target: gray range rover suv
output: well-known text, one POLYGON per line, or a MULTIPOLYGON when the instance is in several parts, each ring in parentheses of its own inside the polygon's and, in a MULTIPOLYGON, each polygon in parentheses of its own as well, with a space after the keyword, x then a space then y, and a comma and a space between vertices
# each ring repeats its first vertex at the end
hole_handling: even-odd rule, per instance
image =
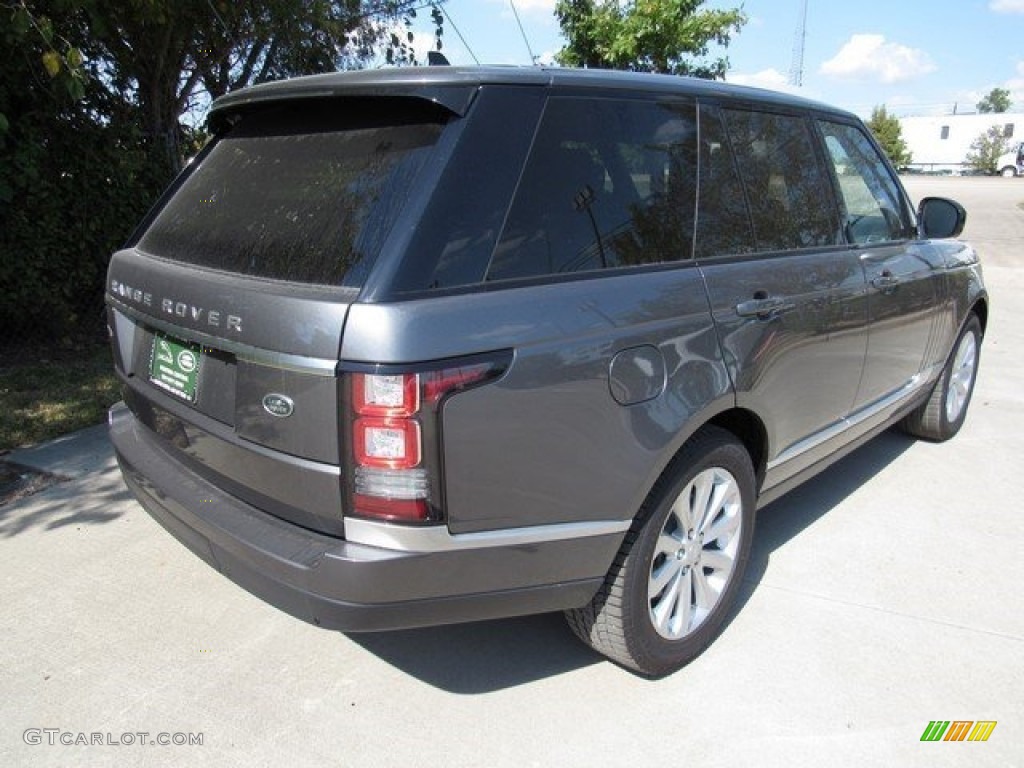
POLYGON ((970 402, 989 306, 973 248, 958 240, 966 214, 954 201, 929 197, 914 211, 890 166, 858 118, 825 105, 772 93, 683 78, 553 69, 435 68, 321 75, 253 87, 217 100, 208 119, 215 138, 179 177, 109 266, 109 322, 124 401, 110 411, 110 432, 127 484, 150 514, 199 556, 246 589, 301 619, 344 631, 380 630, 564 610, 573 631, 598 651, 645 675, 665 675, 691 660, 713 639, 735 600, 754 534, 755 511, 894 423, 926 439, 943 440, 958 432, 970 402))

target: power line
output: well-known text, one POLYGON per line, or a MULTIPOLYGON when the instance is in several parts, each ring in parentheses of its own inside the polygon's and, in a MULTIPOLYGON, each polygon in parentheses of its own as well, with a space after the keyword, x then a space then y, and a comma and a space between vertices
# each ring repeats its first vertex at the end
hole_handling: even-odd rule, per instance
POLYGON ((517 10, 513 0, 509 0, 509 1, 511 7, 530 57, 531 64, 534 65, 537 63, 537 57, 534 55, 528 39, 522 24, 517 10))
POLYGON ((456 34, 477 65, 479 66, 480 62, 466 40, 461 33, 448 13, 441 4, 432 1, 431 5, 436 9, 440 11, 456 33, 456 34))

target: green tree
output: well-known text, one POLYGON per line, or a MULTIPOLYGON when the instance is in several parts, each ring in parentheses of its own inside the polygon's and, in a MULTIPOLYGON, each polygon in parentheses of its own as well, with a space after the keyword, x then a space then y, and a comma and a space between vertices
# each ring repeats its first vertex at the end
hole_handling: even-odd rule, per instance
POLYGON ((713 79, 722 79, 728 68, 727 57, 709 58, 712 44, 727 47, 733 35, 748 21, 742 9, 701 9, 705 0, 637 0, 633 3, 614 0, 558 0, 555 13, 568 44, 556 55, 559 63, 568 66, 677 74, 713 79))
POLYGON ((902 136, 901 124, 896 117, 888 113, 885 105, 874 107, 867 125, 892 164, 897 168, 905 167, 912 162, 912 154, 909 150, 902 136))
POLYGON ((82 328, 100 329, 102 277, 110 250, 126 236, 126 223, 141 218, 151 198, 140 181, 144 174, 135 130, 85 58, 77 41, 81 29, 55 5, 16 3, 0 5, 0 46, 9 54, 0 58, 0 327, 6 331, 0 342, 70 336, 82 328))
POLYGON ((1004 134, 1002 126, 993 126, 976 138, 972 143, 964 162, 974 170, 989 174, 997 173, 999 158, 1009 151, 1011 142, 1004 134))
MULTIPOLYGON (((183 157, 194 152, 200 135, 181 119, 188 110, 232 89, 260 81, 360 65, 378 54, 395 63, 414 63, 408 26, 418 3, 413 0, 254 0, 245 3, 209 0, 0 0, 0 119, 0 325, 5 331, 0 341, 59 338, 101 329, 104 276, 110 253, 123 242, 169 180, 183 157)), ((432 16, 440 33, 439 11, 432 16)))
MULTIPOLYGON (((389 63, 414 64, 412 25, 418 3, 413 0, 252 0, 240 3, 224 0, 77 0, 89 29, 86 52, 104 63, 104 78, 139 108, 143 132, 158 144, 173 166, 181 157, 180 117, 197 101, 203 104, 232 90, 257 83, 289 77, 358 67, 382 49, 389 63)), ((440 31, 439 16, 434 15, 435 25, 440 31)))
POLYGON ((1008 112, 1012 105, 1011 95, 1009 90, 997 87, 992 89, 976 106, 980 113, 1003 113, 1008 112))

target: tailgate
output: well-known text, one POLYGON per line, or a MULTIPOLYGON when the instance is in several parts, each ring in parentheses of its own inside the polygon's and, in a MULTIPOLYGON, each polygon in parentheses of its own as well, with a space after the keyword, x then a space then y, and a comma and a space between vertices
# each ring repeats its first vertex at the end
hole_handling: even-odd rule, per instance
POLYGON ((245 279, 158 260, 127 249, 114 255, 108 275, 108 309, 117 371, 123 381, 125 399, 138 420, 162 437, 166 451, 225 490, 260 508, 304 526, 335 533, 342 532, 339 455, 337 354, 348 306, 356 289, 327 289, 245 279))

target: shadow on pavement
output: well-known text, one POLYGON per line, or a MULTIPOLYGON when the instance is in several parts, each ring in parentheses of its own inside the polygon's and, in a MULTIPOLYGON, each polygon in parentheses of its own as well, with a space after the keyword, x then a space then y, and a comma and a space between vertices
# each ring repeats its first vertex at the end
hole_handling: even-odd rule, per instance
POLYGON ((419 680, 449 692, 461 694, 480 694, 517 686, 579 669, 603 661, 601 657, 580 643, 571 632, 559 612, 533 616, 391 632, 346 634, 348 638, 368 651, 419 680))
POLYGON ((891 428, 810 480, 759 511, 750 557, 737 603, 725 624, 727 626, 748 601, 765 575, 772 553, 782 547, 843 501, 850 494, 869 483, 872 478, 916 443, 915 439, 901 432, 896 428, 891 428))
POLYGON ((73 525, 106 523, 121 517, 123 513, 115 510, 118 503, 130 498, 116 464, 105 423, 81 430, 38 445, 12 451, 0 460, 0 487, 0 539, 12 537, 34 528, 53 530, 73 525))
MULTIPOLYGON (((394 632, 348 634, 348 638, 368 651, 419 680, 449 692, 464 694, 479 694, 517 686, 598 663, 610 663, 577 641, 559 613, 536 616, 394 632)), ((753 594, 766 571, 772 553, 789 542, 911 447, 916 440, 890 429, 811 480, 760 511, 748 568, 736 606, 724 626, 728 625, 753 594)))
POLYGON ((36 494, 0 506, 0 539, 10 538, 34 528, 53 530, 73 525, 106 523, 121 517, 124 511, 111 511, 119 508, 117 504, 131 498, 116 466, 96 473, 91 477, 85 489, 80 482, 63 480, 36 494))

